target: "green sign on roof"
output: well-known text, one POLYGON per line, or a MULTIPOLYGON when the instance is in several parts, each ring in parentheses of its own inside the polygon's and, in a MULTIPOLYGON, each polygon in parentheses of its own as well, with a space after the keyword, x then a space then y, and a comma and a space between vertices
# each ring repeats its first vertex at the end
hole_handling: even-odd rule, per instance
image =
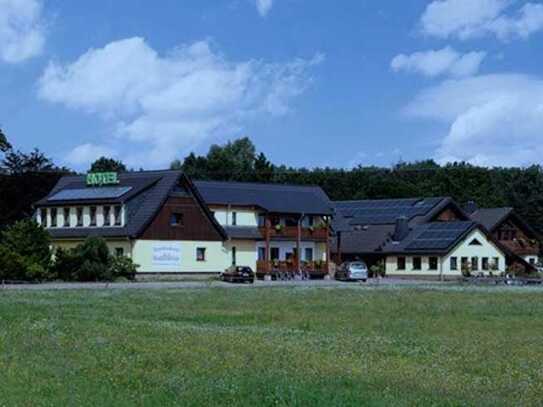
POLYGON ((86 178, 86 182, 87 186, 96 186, 111 185, 115 185, 120 183, 117 173, 113 172, 102 172, 100 173, 88 173, 86 178))

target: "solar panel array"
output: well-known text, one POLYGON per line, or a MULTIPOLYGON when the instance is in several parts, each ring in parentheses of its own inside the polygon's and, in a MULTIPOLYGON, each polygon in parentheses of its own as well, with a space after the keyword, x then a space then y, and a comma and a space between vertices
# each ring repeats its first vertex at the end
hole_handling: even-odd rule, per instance
POLYGON ((348 219, 349 225, 394 224, 399 217, 404 216, 411 219, 417 216, 424 216, 441 201, 441 198, 429 198, 427 199, 411 199, 389 200, 373 200, 363 201, 341 202, 337 203, 337 208, 341 215, 348 219))
POLYGON ((442 223, 435 223, 429 224, 427 228, 411 242, 405 247, 408 250, 440 250, 449 248, 453 244, 473 225, 473 222, 446 222, 442 223))
POLYGON ((47 199, 50 201, 65 201, 88 200, 111 199, 115 199, 121 197, 132 189, 132 187, 105 187, 101 188, 68 189, 62 190, 49 198, 47 199))

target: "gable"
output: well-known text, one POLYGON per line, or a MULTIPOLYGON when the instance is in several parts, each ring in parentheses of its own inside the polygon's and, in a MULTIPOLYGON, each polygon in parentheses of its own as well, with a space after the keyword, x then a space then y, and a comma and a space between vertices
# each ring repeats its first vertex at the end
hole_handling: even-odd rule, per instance
POLYGON ((468 219, 463 215, 458 209, 454 207, 455 206, 450 204, 444 208, 437 213, 430 221, 435 222, 446 222, 463 221, 468 219))
POLYGON ((503 251, 479 229, 475 229, 465 237, 461 242, 456 245, 456 247, 449 252, 448 257, 480 257, 478 258, 486 257, 490 258, 497 257, 504 257, 505 255, 503 251), (471 245, 470 243, 476 239, 481 245, 471 245))
POLYGON ((216 227, 204 210, 193 196, 179 197, 181 196, 170 196, 156 215, 152 221, 143 232, 140 238, 144 240, 169 240, 192 241, 222 241, 223 239, 216 227), (172 222, 176 218, 182 220, 182 224, 173 225, 172 222))

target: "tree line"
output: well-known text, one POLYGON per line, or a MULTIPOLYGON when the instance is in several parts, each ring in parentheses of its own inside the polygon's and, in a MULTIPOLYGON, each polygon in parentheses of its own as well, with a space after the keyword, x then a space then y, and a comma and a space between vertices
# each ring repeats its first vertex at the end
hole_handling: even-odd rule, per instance
MULTIPOLYGON (((271 163, 264 153, 258 151, 249 138, 242 138, 220 145, 212 145, 206 155, 190 154, 183 159, 174 161, 171 165, 171 169, 180 169, 193 179, 250 182, 266 182, 287 184, 320 185, 332 200, 375 199, 450 196, 462 205, 473 200, 481 207, 511 207, 538 231, 543 232, 543 169, 539 164, 524 168, 481 167, 462 162, 440 165, 432 160, 428 160, 409 163, 401 162, 391 167, 359 166, 351 169, 341 168, 299 168, 271 163)), ((37 150, 27 154, 16 150, 10 145, 4 134, 0 132, 0 144, 4 157, 1 162, 0 189, 0 228, 31 215, 32 204, 46 195, 62 175, 72 172, 69 168, 56 166, 53 161, 37 150)), ((102 157, 88 169, 92 171, 123 171, 128 169, 122 162, 110 158, 102 157)))

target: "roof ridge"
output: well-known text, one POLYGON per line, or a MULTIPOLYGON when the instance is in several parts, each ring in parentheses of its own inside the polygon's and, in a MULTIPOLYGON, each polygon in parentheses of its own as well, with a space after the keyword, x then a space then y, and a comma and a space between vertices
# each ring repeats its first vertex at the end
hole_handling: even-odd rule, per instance
POLYGON ((203 180, 195 180, 193 181, 195 184, 202 183, 214 183, 221 184, 238 185, 273 186, 281 186, 303 188, 323 188, 317 184, 296 184, 290 183, 268 182, 270 183, 262 182, 254 182, 232 181, 225 181, 203 180))

